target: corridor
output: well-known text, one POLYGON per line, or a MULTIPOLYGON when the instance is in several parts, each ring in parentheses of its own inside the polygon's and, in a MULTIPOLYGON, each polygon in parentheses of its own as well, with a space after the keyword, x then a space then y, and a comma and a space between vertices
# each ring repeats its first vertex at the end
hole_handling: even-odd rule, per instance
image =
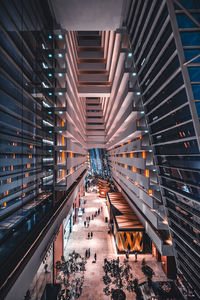
MULTIPOLYGON (((79 299, 82 300, 108 300, 111 298, 104 294, 103 289, 106 287, 103 282, 102 278, 105 274, 103 270, 104 258, 109 260, 118 258, 117 255, 112 235, 108 234, 108 223, 105 223, 105 217, 108 217, 108 213, 106 205, 106 200, 98 197, 98 194, 94 193, 86 193, 83 199, 87 201, 83 207, 85 208, 85 212, 82 217, 78 217, 75 225, 74 226, 68 242, 64 252, 65 259, 68 260, 68 254, 74 250, 84 256, 86 249, 90 248, 91 257, 87 260, 85 278, 82 295, 79 299), (103 209, 98 216, 93 219, 95 220, 90 220, 90 224, 88 228, 83 227, 86 217, 90 217, 102 206, 103 209), (93 239, 88 239, 88 232, 93 231, 93 239), (95 252, 97 256, 97 262, 93 264, 95 252)), ((161 268, 161 263, 157 262, 151 254, 148 255, 138 255, 138 262, 135 262, 134 255, 130 255, 129 262, 132 268, 132 273, 134 278, 137 277, 141 283, 146 279, 141 270, 141 262, 144 257, 149 266, 154 270, 155 274, 152 280, 168 280, 161 268)), ((129 293, 126 291, 127 300, 136 300, 135 293, 129 293)), ((125 255, 118 255, 121 262, 125 259, 125 255)))

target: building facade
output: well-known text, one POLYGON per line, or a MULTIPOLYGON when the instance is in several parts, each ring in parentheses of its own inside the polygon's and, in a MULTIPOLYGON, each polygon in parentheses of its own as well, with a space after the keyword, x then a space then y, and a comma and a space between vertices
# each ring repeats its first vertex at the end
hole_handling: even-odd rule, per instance
MULTIPOLYGON (((32 283, 32 290, 47 262, 51 272, 49 282, 55 282, 54 263, 63 253, 71 228, 76 220, 81 202, 89 155, 88 150, 92 153, 97 149, 101 149, 108 159, 102 166, 109 166, 109 178, 127 201, 136 214, 145 230, 145 251, 151 252, 162 263, 165 273, 170 277, 176 277, 175 260, 178 274, 195 293, 199 297, 199 203, 199 158, 200 134, 199 117, 200 111, 199 100, 200 6, 199 1, 171 0, 146 0, 124 1, 121 7, 121 15, 118 27, 104 24, 105 29, 92 27, 80 29, 64 27, 63 19, 56 14, 56 8, 62 1, 11 1, 2 0, 0 6, 1 26, 0 41, 1 86, 0 111, 0 170, 1 174, 0 187, 0 261, 1 265, 0 292, 5 299, 22 298, 32 283)), ((113 6, 113 12, 119 8, 119 2, 110 1, 113 6)))
POLYGON ((178 271, 198 294, 199 294, 199 257, 200 253, 199 234, 199 173, 199 136, 200 131, 199 120, 199 66, 200 26, 199 19, 200 5, 198 1, 145 1, 145 5, 142 1, 134 1, 130 4, 129 11, 125 23, 127 27, 136 70, 141 91, 145 114, 158 175, 166 213, 172 239, 175 257, 178 271))

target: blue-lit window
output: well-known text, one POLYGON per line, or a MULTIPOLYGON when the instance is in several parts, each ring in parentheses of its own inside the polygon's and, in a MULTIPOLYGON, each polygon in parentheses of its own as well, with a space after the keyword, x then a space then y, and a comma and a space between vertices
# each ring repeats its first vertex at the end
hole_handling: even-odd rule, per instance
POLYGON ((199 118, 200 116, 200 102, 196 102, 196 107, 199 118))
MULTIPOLYGON (((196 82, 194 81, 199 81, 200 75, 200 67, 189 67, 188 70, 190 78, 191 81, 196 82)), ((200 96, 199 97, 200 99, 200 96)))
MULTIPOLYGON (((199 54, 199 50, 191 49, 188 49, 184 50, 184 52, 186 61, 189 61, 190 60, 199 54)), ((200 62, 200 57, 199 57, 197 58, 192 62, 200 62)))
POLYGON ((200 45, 200 33, 198 32, 181 32, 180 34, 183 45, 184 46, 195 46, 200 45))
POLYGON ((197 26, 184 14, 182 15, 177 15, 177 19, 178 25, 180 28, 193 28, 197 26))
POLYGON ((187 9, 195 9, 200 8, 200 2, 197 0, 179 0, 180 4, 182 5, 187 9))
POLYGON ((194 98, 195 100, 199 100, 200 98, 200 85, 192 85, 192 87, 194 98))

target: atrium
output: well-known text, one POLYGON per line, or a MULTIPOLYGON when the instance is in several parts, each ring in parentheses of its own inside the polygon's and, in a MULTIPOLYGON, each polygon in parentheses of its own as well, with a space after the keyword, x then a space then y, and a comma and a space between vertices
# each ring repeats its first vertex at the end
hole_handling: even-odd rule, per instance
POLYGON ((82 300, 187 299, 200 299, 200 123, 200 0, 0 0, 1 31, 0 36, 0 184, 0 299, 13 300, 37 300, 78 299, 82 300))

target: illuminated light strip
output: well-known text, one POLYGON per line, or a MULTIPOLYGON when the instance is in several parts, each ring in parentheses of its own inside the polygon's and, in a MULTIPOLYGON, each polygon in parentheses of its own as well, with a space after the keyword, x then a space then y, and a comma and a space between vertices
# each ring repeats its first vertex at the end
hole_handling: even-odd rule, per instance
POLYGON ((53 161, 53 158, 43 158, 43 161, 53 161))
POLYGON ((54 126, 50 123, 44 120, 43 121, 44 124, 49 126, 52 127, 54 126))
POLYGON ((48 105, 44 100, 43 102, 43 106, 46 107, 50 107, 49 103, 48 105))
POLYGON ((48 140, 44 139, 42 139, 43 143, 46 143, 52 145, 54 144, 53 141, 48 140))

